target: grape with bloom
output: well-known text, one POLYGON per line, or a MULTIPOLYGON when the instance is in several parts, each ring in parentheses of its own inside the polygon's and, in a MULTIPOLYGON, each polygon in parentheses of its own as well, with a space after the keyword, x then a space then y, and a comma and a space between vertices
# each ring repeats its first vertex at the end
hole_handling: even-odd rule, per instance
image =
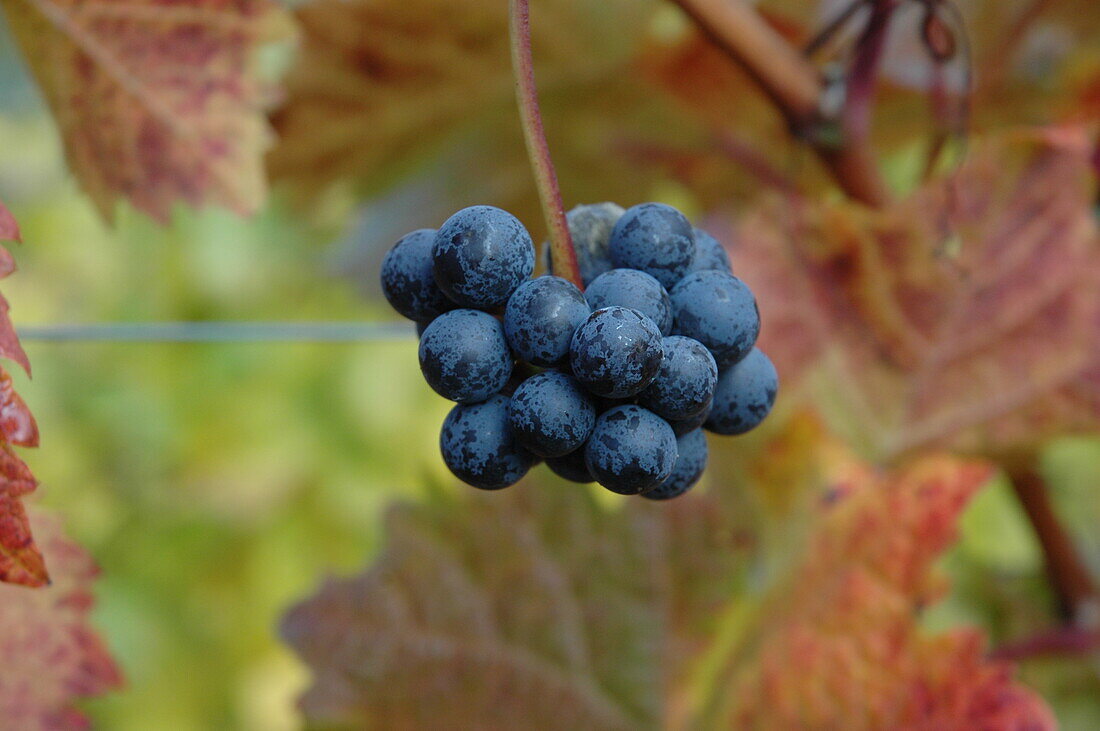
POLYGON ((596 482, 615 493, 665 501, 685 493, 701 479, 708 457, 706 430, 719 435, 742 434, 758 426, 772 409, 778 387, 777 373, 765 354, 754 346, 761 324, 754 294, 732 271, 722 245, 670 206, 651 202, 625 210, 607 203, 575 208, 568 217, 588 288, 583 292, 567 279, 551 275, 531 278, 535 253, 530 235, 512 214, 490 206, 474 206, 457 212, 437 230, 422 229, 401 238, 386 257, 381 274, 383 291, 397 312, 418 323, 420 368, 432 389, 457 404, 445 420, 439 442, 444 461, 457 477, 476 488, 495 490, 517 483, 542 459, 559 477, 579 483, 596 482))

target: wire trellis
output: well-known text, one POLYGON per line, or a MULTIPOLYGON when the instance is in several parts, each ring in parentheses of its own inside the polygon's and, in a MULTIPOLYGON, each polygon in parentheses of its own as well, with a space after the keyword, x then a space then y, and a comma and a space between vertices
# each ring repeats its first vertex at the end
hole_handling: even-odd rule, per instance
POLYGON ((263 343, 291 342, 314 343, 349 343, 404 340, 415 337, 415 328, 409 323, 313 322, 115 322, 29 325, 18 327, 17 332, 22 341, 44 343, 263 343))

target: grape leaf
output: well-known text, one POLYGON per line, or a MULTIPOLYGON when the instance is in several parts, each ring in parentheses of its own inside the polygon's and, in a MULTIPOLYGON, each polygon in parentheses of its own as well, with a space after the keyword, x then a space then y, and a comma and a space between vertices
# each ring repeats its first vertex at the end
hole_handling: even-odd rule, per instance
POLYGON ((1092 211, 1096 185, 1089 166, 1090 144, 1084 129, 1061 129, 1033 135, 1016 134, 980 145, 957 176, 933 183, 878 213, 848 203, 771 202, 747 217, 737 232, 736 266, 762 302, 763 346, 776 360, 789 385, 807 372, 834 423, 874 454, 890 456, 937 444, 997 457, 1029 448, 1048 435, 1100 427, 1100 238, 1092 211))
POLYGON ((718 715, 735 728, 804 728, 1053 729, 1057 725, 1045 704, 1036 694, 1012 682, 1010 666, 986 660, 980 634, 966 628, 933 637, 923 633, 913 615, 945 589, 930 571, 933 561, 956 539, 956 520, 972 494, 990 478, 988 466, 932 456, 892 475, 877 475, 862 469, 837 483, 837 494, 805 550, 805 557, 762 608, 760 622, 754 623, 742 655, 719 679, 718 715))
MULTIPOLYGON (((518 118, 509 112, 514 104, 506 5, 482 0, 464 2, 462 14, 446 13, 435 0, 320 0, 297 9, 303 46, 297 63, 286 78, 287 103, 274 117, 281 141, 271 156, 272 175, 293 178, 303 190, 321 188, 344 177, 367 176, 379 178, 438 145, 457 130, 488 115, 508 117, 509 132, 519 134, 518 118)), ((575 82, 607 75, 631 48, 646 12, 632 17, 623 9, 634 2, 618 0, 600 3, 552 2, 540 4, 532 23, 533 42, 539 58, 540 82, 550 89, 568 78, 575 82)))
POLYGON ((91 586, 98 572, 85 550, 64 535, 59 519, 51 515, 34 512, 33 521, 43 549, 53 568, 53 583, 49 587, 31 591, 21 587, 0 585, 0 623, 4 628, 0 641, 0 714, 5 728, 27 731, 87 728, 87 719, 72 705, 76 700, 102 694, 123 684, 121 673, 100 636, 89 623, 89 616, 93 601, 91 586))
POLYGON ((373 569, 355 578, 329 581, 316 597, 289 612, 282 634, 316 670, 315 684, 302 701, 310 722, 363 728, 428 727, 444 718, 460 728, 504 727, 630 729, 659 713, 661 671, 653 661, 660 644, 660 606, 651 601, 659 586, 658 558, 646 524, 610 514, 580 491, 515 491, 503 501, 477 497, 450 504, 394 509, 388 519, 389 545, 373 569))
MULTIPOLYGON (((444 12, 436 0, 316 0, 295 10, 301 29, 301 52, 285 80, 286 103, 272 115, 279 139, 268 160, 272 178, 307 202, 330 190, 375 196, 422 174, 432 193, 417 200, 415 226, 442 220, 458 206, 489 202, 512 211, 540 237, 541 214, 515 106, 507 28, 507 4, 489 0, 467 0, 460 15, 444 12)), ((670 167, 690 179, 693 189, 708 191, 704 203, 714 203, 748 187, 727 161, 710 154, 709 132, 659 97, 661 93, 639 68, 663 48, 655 13, 663 4, 639 0, 550 0, 532 5, 533 50, 542 111, 567 207, 584 202, 615 200, 625 205, 645 200, 655 186, 666 184, 670 167)), ((386 217, 394 217, 394 206, 382 204, 386 217)))
POLYGON ((861 465, 831 483, 816 512, 814 536, 775 591, 761 596, 750 560, 755 541, 730 499, 739 490, 715 489, 660 506, 634 500, 617 510, 594 499, 590 490, 556 482, 528 483, 503 493, 440 497, 424 505, 400 505, 389 513, 386 547, 368 572, 349 578, 328 580, 316 595, 290 610, 281 633, 313 670, 313 684, 301 701, 309 725, 357 728, 430 727, 443 722, 462 728, 620 728, 691 727, 693 719, 739 717, 765 728, 787 728, 789 706, 805 701, 825 719, 850 710, 860 692, 876 693, 875 677, 891 678, 867 704, 884 719, 940 719, 957 709, 957 721, 991 728, 1003 717, 1047 728, 1050 715, 1042 701, 1012 680, 1010 666, 983 660, 976 632, 926 637, 918 628, 915 610, 938 595, 944 584, 929 576, 929 565, 954 538, 954 523, 967 498, 990 476, 988 466, 935 457, 896 474, 880 475, 861 465), (829 666, 817 663, 816 646, 860 646, 864 624, 870 631, 865 655, 835 655, 849 664, 835 694, 826 694, 829 666), (777 705, 725 704, 755 692, 748 683, 763 678, 776 682, 777 705), (915 708, 913 691, 950 689, 915 708), (805 666, 780 682, 777 659, 805 666), (806 642, 788 648, 785 638, 789 629, 806 642))
MULTIPOLYGON (((49 581, 48 573, 42 556, 33 539, 22 497, 34 490, 37 484, 28 467, 13 451, 12 446, 37 447, 39 438, 37 425, 29 409, 16 392, 10 375, 0 366, 0 581, 39 587, 49 581)), ((15 361, 29 373, 30 365, 10 318, 8 302, 0 294, 0 357, 15 361)), ((19 229, 9 211, 0 203, 0 241, 20 241, 19 229)), ((0 279, 15 270, 14 260, 6 249, 0 246, 0 279)))
POLYGON ((118 198, 124 197, 162 223, 178 200, 194 206, 217 203, 244 215, 257 209, 266 192, 261 158, 269 137, 262 111, 267 93, 258 78, 255 55, 258 45, 276 32, 281 13, 271 0, 184 0, 170 3, 148 0, 78 2, 74 0, 2 0, 11 27, 56 118, 72 170, 105 218, 112 220, 118 198))

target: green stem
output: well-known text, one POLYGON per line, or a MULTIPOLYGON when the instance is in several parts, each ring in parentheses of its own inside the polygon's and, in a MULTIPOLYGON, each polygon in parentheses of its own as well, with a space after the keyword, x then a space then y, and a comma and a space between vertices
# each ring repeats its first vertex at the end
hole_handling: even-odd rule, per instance
POLYGON ((539 106, 534 76, 528 4, 527 0, 510 0, 510 38, 517 99, 525 140, 549 234, 554 274, 584 289, 555 171, 550 155, 539 106))

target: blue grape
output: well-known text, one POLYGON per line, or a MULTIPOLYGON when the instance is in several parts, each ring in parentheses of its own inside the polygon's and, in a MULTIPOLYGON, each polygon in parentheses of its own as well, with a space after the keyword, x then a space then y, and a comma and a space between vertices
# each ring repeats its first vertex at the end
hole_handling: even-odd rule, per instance
POLYGON ((527 379, 517 388, 512 397, 509 410, 512 428, 519 442, 529 450, 542 457, 559 457, 575 450, 582 446, 590 435, 596 420, 596 409, 578 383, 568 375, 554 371, 546 371, 527 379))
POLYGON ((436 283, 450 299, 462 306, 479 309, 492 309, 503 305, 519 285, 531 275, 534 267, 534 249, 529 233, 514 216, 498 208, 481 205, 462 209, 447 219, 436 234, 433 245, 433 272, 436 283))
POLYGON ((455 307, 435 282, 433 272, 432 248, 436 232, 431 229, 421 229, 412 232, 401 238, 388 252, 382 262, 380 279, 383 293, 390 305, 402 316, 418 322, 430 321, 439 315, 455 307))
POLYGON ((622 398, 636 394, 649 385, 659 370, 663 356, 660 331, 654 322, 635 310, 621 307, 609 307, 595 311, 574 334, 571 345, 571 365, 574 376, 595 395, 611 398, 622 398))
MULTIPOLYGON (((606 202, 597 204, 578 205, 566 214, 568 225, 574 245, 578 266, 583 284, 587 287, 596 277, 612 268, 609 251, 609 240, 612 229, 624 212, 623 208, 613 203, 606 202)), ((545 261, 548 273, 554 274, 554 270, 550 247, 548 242, 545 247, 545 261)))
POLYGON ((669 336, 662 339, 664 355, 659 372, 651 384, 639 394, 639 403, 669 421, 682 421, 698 415, 713 398, 718 372, 713 356, 701 342, 682 336, 669 336))
POLYGON ((494 490, 507 487, 519 481, 535 463, 535 457, 515 440, 508 417, 508 398, 495 394, 485 402, 471 405, 457 404, 444 420, 440 436, 440 447, 443 458, 449 469, 462 481, 479 489, 494 490))
POLYGON ((718 240, 702 229, 695 228, 694 232, 696 243, 695 255, 690 271, 717 270, 729 273, 732 268, 727 252, 718 240))
POLYGON ((633 405, 636 401, 636 397, 612 398, 590 394, 590 398, 596 409, 598 415, 618 406, 629 405, 633 405))
POLYGON ((643 497, 653 500, 668 500, 682 495, 697 483, 706 468, 708 456, 708 447, 704 432, 698 428, 681 436, 676 440, 677 456, 675 464, 669 477, 656 488, 643 494, 643 497))
POLYGON ((703 426, 708 418, 713 405, 713 396, 698 414, 688 419, 669 422, 674 432, 678 438, 698 428, 703 426))
POLYGON ((585 451, 583 447, 562 456, 547 458, 546 465, 558 476, 569 481, 579 483, 591 483, 596 481, 587 467, 585 456, 585 451))
POLYGON ((586 463, 591 473, 601 485, 614 492, 626 495, 640 494, 657 487, 671 474, 677 457, 675 435, 667 422, 651 412, 638 406, 628 405, 614 408, 600 415, 585 448, 586 463))
POLYGON ((520 359, 533 365, 547 367, 562 363, 568 358, 572 336, 592 312, 584 296, 576 286, 564 279, 552 276, 544 276, 522 283, 508 301, 504 315, 504 329, 509 344, 520 359))
POLYGON ((706 429, 725 436, 742 434, 756 427, 766 418, 774 403, 778 389, 778 378, 776 370, 769 358, 755 347, 744 359, 719 374, 714 400, 714 404, 706 423, 706 429))
POLYGON ((614 269, 602 274, 587 285, 584 296, 593 310, 613 306, 625 307, 637 310, 654 321, 663 335, 670 334, 673 323, 672 305, 667 292, 656 279, 642 271, 631 269, 614 269))
POLYGON ((501 325, 493 316, 476 310, 458 309, 441 315, 429 324, 421 337, 418 351, 421 370, 427 382, 438 393, 448 399, 462 403, 472 403, 484 400, 496 393, 507 383, 514 364, 501 325))
POLYGON ((692 264, 696 245, 692 227, 683 214, 670 206, 658 203, 646 203, 630 207, 617 222, 612 232, 609 244, 611 260, 616 267, 641 270, 653 276, 666 288, 670 288, 688 272, 692 264))
POLYGON ((759 334, 760 320, 755 299, 750 289, 740 280, 726 272, 707 270, 688 274, 670 292, 675 318, 674 333, 698 340, 712 352, 719 369, 737 362, 751 350, 759 334))

